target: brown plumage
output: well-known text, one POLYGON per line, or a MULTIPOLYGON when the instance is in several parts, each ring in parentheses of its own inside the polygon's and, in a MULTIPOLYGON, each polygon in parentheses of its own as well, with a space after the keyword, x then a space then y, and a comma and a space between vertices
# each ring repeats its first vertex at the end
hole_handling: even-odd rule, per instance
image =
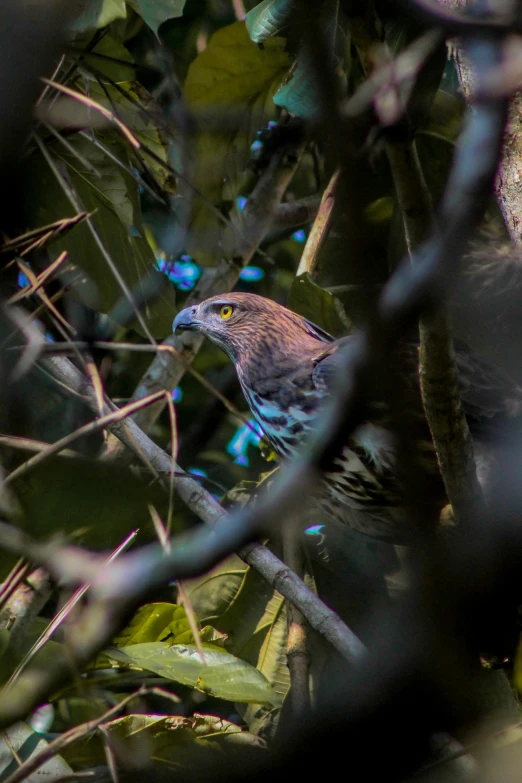
MULTIPOLYGON (((353 346, 353 337, 337 340, 309 321, 268 299, 253 294, 233 293, 213 297, 180 312, 174 321, 173 328, 198 330, 222 348, 234 363, 243 392, 251 410, 275 450, 282 459, 292 457, 314 424, 321 406, 330 393, 340 357, 353 346)), ((370 418, 354 431, 324 479, 324 489, 317 498, 319 504, 329 515, 369 535, 399 540, 405 538, 404 489, 397 468, 396 442, 391 427, 390 413, 385 399, 374 399, 370 408, 370 418)), ((462 403, 479 457, 503 422, 517 417, 522 409, 522 388, 463 346, 456 347, 462 403)), ((427 479, 426 507, 434 514, 446 502, 434 452, 422 410, 417 375, 417 347, 405 344, 398 350, 396 369, 392 381, 398 397, 404 401, 406 419, 401 424, 408 427, 417 462, 427 479)))

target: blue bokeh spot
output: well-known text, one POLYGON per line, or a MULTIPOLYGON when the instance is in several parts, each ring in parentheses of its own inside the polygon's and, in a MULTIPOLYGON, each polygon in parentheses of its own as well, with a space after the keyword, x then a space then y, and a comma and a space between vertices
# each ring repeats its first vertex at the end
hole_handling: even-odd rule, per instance
POLYGON ((237 205, 239 210, 243 211, 245 207, 247 202, 247 198, 243 196, 238 196, 236 200, 237 205))
POLYGON ((314 525, 309 527, 305 530, 305 534, 313 536, 321 535, 325 525, 321 524, 317 524, 319 525, 314 525))
POLYGON ((172 401, 175 403, 180 403, 183 397, 183 393, 180 387, 176 386, 171 395, 172 401))
POLYGON ((264 277, 264 270, 258 267, 254 266, 245 266, 241 271, 239 276, 241 280, 249 282, 256 282, 260 280, 264 277))
POLYGON ((302 243, 306 242, 306 234, 304 230, 300 229, 299 229, 292 234, 292 239, 297 242, 302 243))
POLYGON ((247 452, 250 445, 257 446, 263 436, 263 432, 259 424, 253 419, 249 419, 248 424, 241 425, 237 430, 235 434, 226 447, 228 452, 234 459, 234 463, 244 466, 249 466, 249 461, 247 452))
POLYGON ((21 290, 22 289, 26 287, 29 286, 29 281, 27 277, 24 273, 20 271, 18 275, 18 286, 21 290))
POLYGON ((193 289, 201 274, 201 270, 191 257, 186 254, 182 254, 179 260, 173 261, 167 261, 164 256, 160 256, 157 260, 157 267, 161 272, 165 274, 174 285, 181 290, 189 290, 193 289))
POLYGON ((263 147, 263 143, 260 139, 256 139, 251 145, 250 149, 252 154, 254 157, 258 157, 261 153, 263 147))
POLYGON ((193 468, 188 468, 187 472, 193 475, 205 478, 207 478, 207 473, 203 470, 198 468, 192 467, 193 468))

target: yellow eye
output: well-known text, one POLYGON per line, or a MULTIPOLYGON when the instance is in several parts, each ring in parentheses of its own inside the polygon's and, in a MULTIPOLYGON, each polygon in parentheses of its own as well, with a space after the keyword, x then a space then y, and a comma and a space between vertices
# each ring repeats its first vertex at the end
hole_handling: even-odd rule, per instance
POLYGON ((233 307, 230 305, 223 305, 220 310, 220 315, 223 320, 228 320, 231 316, 233 312, 233 307))

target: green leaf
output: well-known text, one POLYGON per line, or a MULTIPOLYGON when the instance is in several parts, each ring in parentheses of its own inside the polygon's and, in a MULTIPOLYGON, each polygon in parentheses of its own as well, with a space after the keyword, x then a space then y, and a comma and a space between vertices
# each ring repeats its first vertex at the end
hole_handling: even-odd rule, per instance
POLYGON ((128 625, 114 638, 113 643, 115 647, 120 648, 136 644, 160 641, 171 635, 170 625, 177 619, 184 619, 185 627, 177 630, 180 634, 189 627, 184 609, 176 604, 157 602, 140 607, 128 625))
MULTIPOLYGON (((196 579, 185 580, 184 585, 186 593, 197 615, 203 622, 217 625, 216 621, 220 618, 235 600, 245 579, 245 575, 248 567, 239 557, 233 555, 214 567, 211 571, 196 579)), ((218 625, 219 630, 224 631, 222 627, 218 625)))
POLYGON ((298 58, 288 75, 287 79, 274 95, 274 103, 278 106, 285 109, 292 115, 312 121, 318 118, 321 109, 320 98, 317 92, 317 81, 311 68, 303 59, 298 58))
MULTIPOLYGON (((131 291, 147 290, 152 280, 161 274, 156 270, 156 261, 150 246, 144 237, 137 184, 132 175, 118 166, 107 154, 88 139, 71 136, 70 143, 82 158, 52 143, 49 149, 63 177, 73 187, 79 198, 82 207, 91 214, 92 224, 110 258, 131 291), (96 170, 97 176, 83 162, 87 162, 96 170)), ((72 263, 87 273, 73 287, 74 292, 89 308, 106 313, 122 298, 123 292, 104 255, 85 221, 76 227, 63 239, 53 245, 58 251, 67 250, 72 263)), ((44 159, 38 153, 31 156, 27 162, 32 184, 26 203, 28 224, 32 229, 71 214, 74 210, 62 187, 44 159)), ((175 310, 175 290, 163 276, 157 279, 161 289, 151 306, 144 308, 143 316, 152 334, 161 339, 171 332, 172 314, 175 310)), ((98 133, 98 138, 108 147, 111 154, 130 167, 128 153, 121 139, 112 132, 98 133)), ((79 277, 77 273, 63 280, 69 284, 79 277)))
POLYGON ((158 29, 161 24, 169 19, 176 18, 182 16, 186 0, 128 0, 130 6, 140 14, 145 22, 156 35, 158 35, 158 29))
MULTIPOLYGON (((3 781, 17 770, 21 762, 28 760, 33 754, 41 752, 48 744, 39 734, 35 732, 25 723, 19 722, 3 730, 0 740, 0 776, 3 781)), ((54 755, 37 770, 23 779, 29 783, 39 783, 43 779, 51 781, 72 774, 72 769, 61 756, 54 755)))
POLYGON ((160 642, 154 643, 136 644, 118 650, 110 649, 105 653, 118 662, 136 666, 155 673, 165 678, 179 682, 211 695, 231 701, 277 705, 280 699, 263 675, 254 667, 226 652, 214 649, 204 649, 204 664, 195 645, 171 645, 160 642))
MULTIPOLYGON (((281 697, 281 703, 287 694, 290 687, 290 676, 287 662, 286 651, 288 632, 288 628, 285 599, 276 591, 267 606, 265 614, 266 623, 260 622, 258 628, 242 651, 242 656, 249 660, 255 661, 256 668, 264 674, 276 693, 281 697)), ((263 732, 273 733, 279 718, 279 711, 260 704, 254 705, 250 704, 246 706, 238 705, 239 711, 251 731, 256 733, 263 732)))
MULTIPOLYGON (((102 75, 116 82, 128 81, 135 78, 135 66, 133 58, 126 47, 109 34, 104 34, 92 49, 87 46, 90 36, 85 35, 85 47, 82 46, 83 52, 82 57, 88 64, 92 64, 102 75)), ((75 46, 79 47, 79 41, 75 38, 75 46)))
POLYGON ((98 85, 91 85, 90 90, 90 96, 111 112, 116 112, 118 116, 133 133, 143 146, 141 152, 149 170, 155 174, 159 186, 168 193, 172 193, 174 189, 174 181, 172 173, 167 169, 170 165, 169 152, 169 138, 165 129, 162 109, 154 98, 139 82, 133 81, 119 82, 118 88, 106 83, 103 88, 98 85))
MULTIPOLYGON (((274 103, 293 115, 313 122, 319 119, 321 108, 322 100, 316 75, 307 55, 306 49, 301 48, 283 84, 274 95, 274 103)), ((339 47, 343 50, 342 60, 345 61, 346 39, 346 34, 337 21, 337 14, 338 6, 336 0, 325 0, 313 23, 323 29, 328 44, 325 50, 330 61, 326 65, 337 78, 341 73, 340 64, 337 56, 339 47)))
MULTIPOLYGON (((103 725, 111 743, 117 750, 117 757, 124 763, 130 758, 140 763, 154 764, 153 769, 165 772, 165 766, 171 772, 173 768, 179 773, 188 768, 199 770, 203 763, 223 762, 223 755, 233 754, 234 762, 238 764, 238 754, 243 753, 246 761, 252 762, 252 753, 264 753, 264 744, 258 737, 223 719, 210 715, 194 714, 190 717, 131 714, 103 725)), ((106 763, 102 740, 98 734, 79 741, 65 750, 65 756, 75 765, 83 768, 106 763)))
POLYGON ((285 26, 292 8, 295 4, 295 0, 264 0, 247 13, 245 18, 246 28, 253 42, 258 43, 264 42, 268 38, 278 34, 285 26))
MULTIPOLYGON (((118 648, 136 644, 168 640, 170 644, 191 644, 195 641, 185 609, 177 604, 162 602, 156 602, 140 607, 126 628, 121 631, 113 640, 113 645, 118 648)), ((212 648, 214 643, 222 647, 226 636, 210 626, 205 626, 200 632, 200 639, 203 644, 212 648)), ((195 622, 199 622, 197 616, 195 622)))
MULTIPOLYGON (((212 36, 206 49, 197 56, 190 66, 185 84, 185 98, 189 107, 201 123, 193 154, 194 166, 190 180, 201 194, 215 206, 222 208, 225 201, 231 202, 238 194, 239 184, 251 156, 250 146, 256 135, 277 114, 272 98, 289 64, 289 58, 284 49, 284 40, 277 38, 267 40, 262 50, 251 41, 243 22, 238 22, 219 30, 212 36)), ((201 263, 212 264, 233 250, 234 238, 219 219, 201 199, 196 199, 187 251, 201 263)))
POLYGON ((295 278, 290 290, 287 305, 291 309, 321 327, 334 336, 344 335, 353 330, 353 325, 336 296, 333 295, 313 282, 307 272, 299 277, 295 278))
POLYGON ((82 33, 86 31, 97 29, 104 27, 117 19, 123 19, 127 17, 127 12, 125 0, 76 0, 75 4, 79 13, 71 24, 70 29, 74 32, 82 33))

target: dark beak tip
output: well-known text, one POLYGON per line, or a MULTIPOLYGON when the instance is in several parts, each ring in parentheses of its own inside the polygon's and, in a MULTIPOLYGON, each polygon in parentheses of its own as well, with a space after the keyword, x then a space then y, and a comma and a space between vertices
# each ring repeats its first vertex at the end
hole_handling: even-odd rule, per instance
POLYGON ((191 308, 186 308, 178 313, 175 318, 172 324, 172 330, 175 335, 177 330, 191 330, 195 329, 195 324, 192 318, 191 312, 191 308))

